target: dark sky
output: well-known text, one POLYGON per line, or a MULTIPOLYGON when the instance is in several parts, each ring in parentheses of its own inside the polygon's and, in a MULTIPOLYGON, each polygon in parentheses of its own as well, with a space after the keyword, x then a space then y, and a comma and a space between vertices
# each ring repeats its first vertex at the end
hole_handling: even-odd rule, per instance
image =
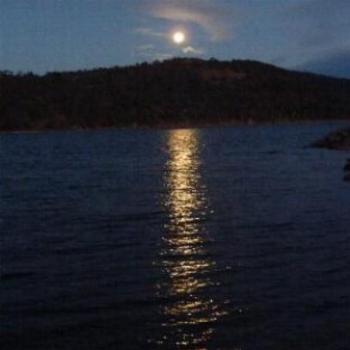
POLYGON ((159 60, 177 56, 226 59, 246 58, 269 62, 280 66, 340 76, 350 77, 350 0, 0 0, 0 70, 43 72, 57 70, 70 70, 133 64, 137 62, 159 60), (175 30, 182 30, 188 37, 183 45, 175 45, 170 38, 175 30))

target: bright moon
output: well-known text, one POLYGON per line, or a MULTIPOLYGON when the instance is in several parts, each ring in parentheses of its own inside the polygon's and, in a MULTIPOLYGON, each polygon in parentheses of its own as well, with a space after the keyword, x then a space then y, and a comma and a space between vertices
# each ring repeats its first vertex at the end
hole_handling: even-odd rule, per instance
POLYGON ((184 32, 179 31, 174 33, 172 38, 174 43, 179 45, 183 43, 184 42, 186 38, 184 32))

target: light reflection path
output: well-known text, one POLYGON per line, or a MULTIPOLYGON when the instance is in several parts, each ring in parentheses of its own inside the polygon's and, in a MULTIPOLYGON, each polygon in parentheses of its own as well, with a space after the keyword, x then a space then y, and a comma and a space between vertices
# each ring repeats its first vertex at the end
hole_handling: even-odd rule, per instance
POLYGON ((167 348, 191 349, 196 348, 205 349, 215 330, 215 325, 225 312, 222 306, 215 301, 215 296, 211 292, 219 285, 214 280, 216 265, 209 253, 210 243, 204 223, 210 213, 208 205, 206 186, 202 183, 200 172, 199 135, 197 130, 174 130, 169 132, 168 145, 169 159, 166 166, 165 178, 166 192, 163 204, 168 213, 169 221, 165 231, 159 262, 164 275, 163 282, 157 286, 159 295, 166 302, 160 307, 164 321, 161 331, 161 337, 157 342, 167 348))

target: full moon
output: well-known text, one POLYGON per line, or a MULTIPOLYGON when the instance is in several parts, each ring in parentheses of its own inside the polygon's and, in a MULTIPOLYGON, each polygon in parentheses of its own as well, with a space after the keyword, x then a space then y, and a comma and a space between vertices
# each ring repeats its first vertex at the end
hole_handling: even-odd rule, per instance
POLYGON ((179 45, 183 43, 186 39, 185 33, 180 31, 178 31, 174 33, 172 37, 174 43, 179 45))

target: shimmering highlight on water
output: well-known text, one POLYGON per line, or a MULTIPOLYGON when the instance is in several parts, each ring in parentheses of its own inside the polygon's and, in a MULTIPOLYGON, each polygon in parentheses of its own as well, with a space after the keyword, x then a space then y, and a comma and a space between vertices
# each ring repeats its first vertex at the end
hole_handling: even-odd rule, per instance
POLYGON ((207 195, 207 190, 201 175, 200 136, 197 130, 175 130, 168 133, 168 147, 169 159, 166 164, 164 182, 166 190, 166 194, 163 199, 163 204, 168 214, 168 223, 165 228, 162 247, 159 258, 159 264, 168 276, 167 282, 158 285, 160 295, 170 300, 168 304, 160 309, 165 317, 160 343, 166 347, 171 347, 174 343, 180 348, 187 349, 198 346, 204 350, 208 341, 215 330, 215 322, 227 313, 215 300, 215 295, 211 295, 206 290, 210 286, 217 284, 212 277, 216 262, 211 258, 209 249, 207 245, 210 236, 202 222, 207 219, 210 211, 207 195))

